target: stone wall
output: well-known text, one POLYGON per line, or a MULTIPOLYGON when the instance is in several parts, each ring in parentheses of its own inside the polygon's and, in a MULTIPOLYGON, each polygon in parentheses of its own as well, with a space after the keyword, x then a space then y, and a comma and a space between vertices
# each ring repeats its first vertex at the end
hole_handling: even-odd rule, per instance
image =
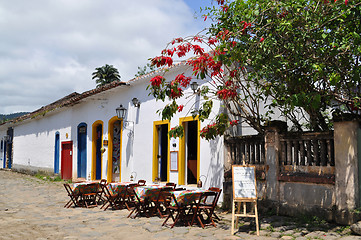
MULTIPOLYGON (((280 143, 280 135, 285 129, 284 125, 278 123, 268 126, 265 136, 265 162, 263 166, 257 165, 255 169, 264 169, 265 176, 257 179, 258 190, 259 208, 264 211, 269 211, 280 214, 294 216, 305 214, 310 214, 318 216, 329 221, 334 221, 340 224, 351 224, 361 219, 359 214, 355 210, 360 208, 360 191, 359 164, 361 160, 361 145, 359 142, 361 139, 360 121, 356 120, 349 121, 340 121, 334 123, 334 163, 326 166, 300 166, 296 164, 285 166, 280 160, 282 153, 282 149, 280 143)), ((232 198, 232 179, 226 174, 224 175, 229 179, 225 179, 224 188, 224 205, 229 206, 232 198)), ((229 164, 233 161, 229 159, 231 154, 228 154, 225 169, 230 168, 229 164)))

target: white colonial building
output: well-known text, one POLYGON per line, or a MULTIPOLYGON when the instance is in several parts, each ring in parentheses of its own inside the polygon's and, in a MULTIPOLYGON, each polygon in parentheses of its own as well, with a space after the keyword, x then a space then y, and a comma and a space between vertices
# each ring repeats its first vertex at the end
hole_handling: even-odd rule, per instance
MULTIPOLYGON (((134 180, 144 179, 148 182, 152 182, 157 178, 164 182, 174 182, 180 185, 196 184, 200 178, 206 186, 222 187, 223 178, 224 146, 222 137, 209 141, 200 138, 200 129, 211 121, 200 122, 197 118, 193 119, 188 109, 192 106, 199 107, 200 96, 196 94, 189 88, 185 90, 185 96, 178 102, 185 105, 184 109, 173 118, 171 122, 162 120, 157 111, 165 106, 168 102, 156 101, 146 88, 150 80, 156 73, 152 73, 131 80, 127 82, 114 82, 105 86, 88 91, 81 94, 73 93, 36 111, 0 125, 0 137, 1 141, 0 158, 0 167, 34 171, 41 170, 60 174, 63 179, 73 179, 82 178, 95 180, 104 178, 110 181, 129 181, 132 175, 134 180), (169 139, 167 132, 176 125, 183 125, 185 129, 185 136, 180 139, 169 139), (118 118, 115 110, 121 106, 127 109, 124 118, 118 118), (136 97, 139 103, 133 102, 136 97)), ((165 78, 170 80, 180 73, 191 74, 190 70, 183 62, 166 69, 165 78)), ((214 101, 214 112, 222 111, 220 101, 214 101)), ((208 84, 204 81, 197 80, 199 85, 208 84)))

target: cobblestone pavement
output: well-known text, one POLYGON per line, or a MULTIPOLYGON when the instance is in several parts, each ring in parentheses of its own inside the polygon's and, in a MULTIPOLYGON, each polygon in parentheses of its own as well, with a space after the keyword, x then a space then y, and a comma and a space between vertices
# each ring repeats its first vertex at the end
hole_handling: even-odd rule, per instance
POLYGON ((38 240, 49 239, 65 239, 69 240, 82 239, 155 239, 159 240, 168 239, 288 239, 341 239, 345 240, 356 239, 361 239, 361 237, 352 235, 348 227, 335 226, 316 219, 309 221, 301 221, 286 217, 274 216, 260 217, 261 229, 259 238, 255 234, 255 226, 246 221, 242 222, 238 233, 232 236, 230 232, 230 223, 231 215, 226 213, 218 213, 221 219, 216 228, 210 227, 203 229, 197 226, 189 227, 176 227, 172 229, 160 226, 163 220, 157 217, 147 218, 127 219, 128 210, 104 211, 98 208, 85 209, 81 208, 62 208, 68 199, 62 183, 46 181, 30 176, 0 169, 0 239, 34 239, 38 240))

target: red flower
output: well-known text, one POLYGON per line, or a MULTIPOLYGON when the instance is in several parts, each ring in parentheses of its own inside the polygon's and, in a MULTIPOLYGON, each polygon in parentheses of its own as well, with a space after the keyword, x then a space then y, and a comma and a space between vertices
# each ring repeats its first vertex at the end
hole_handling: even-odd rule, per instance
POLYGON ((264 40, 264 38, 262 36, 260 39, 260 42, 263 42, 264 40))
POLYGON ((201 55, 204 53, 204 49, 202 48, 198 45, 193 45, 192 47, 194 51, 194 54, 201 55))
POLYGON ((348 1, 348 0, 345 0, 345 4, 347 7, 348 1))
POLYGON ((184 105, 179 105, 178 108, 178 112, 181 112, 183 109, 184 105))
POLYGON ((224 12, 227 12, 229 8, 227 5, 223 5, 225 6, 221 6, 224 12))
POLYGON ((234 126, 238 124, 239 120, 234 120, 229 122, 231 126, 234 126))
POLYGON ((157 57, 156 57, 152 59, 151 58, 152 65, 156 65, 158 67, 166 65, 171 66, 173 63, 173 59, 171 57, 159 56, 157 57))
POLYGON ((207 15, 204 15, 204 21, 208 20, 207 19, 207 15))
POLYGON ((210 38, 208 41, 208 43, 211 45, 215 45, 213 44, 217 43, 217 39, 215 38, 210 38))
POLYGON ((185 88, 186 87, 188 86, 191 80, 191 77, 186 77, 182 74, 180 74, 176 76, 175 81, 181 84, 181 86, 185 88))
POLYGON ((154 86, 159 87, 165 79, 163 78, 165 77, 160 76, 157 76, 153 77, 150 81, 152 86, 154 86))

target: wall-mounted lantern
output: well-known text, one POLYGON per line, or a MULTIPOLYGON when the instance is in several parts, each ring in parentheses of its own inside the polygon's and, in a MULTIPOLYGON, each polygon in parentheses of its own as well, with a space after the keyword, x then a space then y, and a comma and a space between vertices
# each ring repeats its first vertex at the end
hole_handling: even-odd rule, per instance
POLYGON ((126 108, 122 106, 122 103, 120 106, 116 108, 116 113, 118 118, 120 119, 124 119, 127 109, 126 108))
POLYGON ((192 82, 190 85, 192 90, 193 90, 194 93, 198 92, 198 83, 196 82, 192 82))
POLYGON ((139 108, 140 106, 140 102, 135 96, 132 100, 132 102, 134 105, 134 106, 139 108))

